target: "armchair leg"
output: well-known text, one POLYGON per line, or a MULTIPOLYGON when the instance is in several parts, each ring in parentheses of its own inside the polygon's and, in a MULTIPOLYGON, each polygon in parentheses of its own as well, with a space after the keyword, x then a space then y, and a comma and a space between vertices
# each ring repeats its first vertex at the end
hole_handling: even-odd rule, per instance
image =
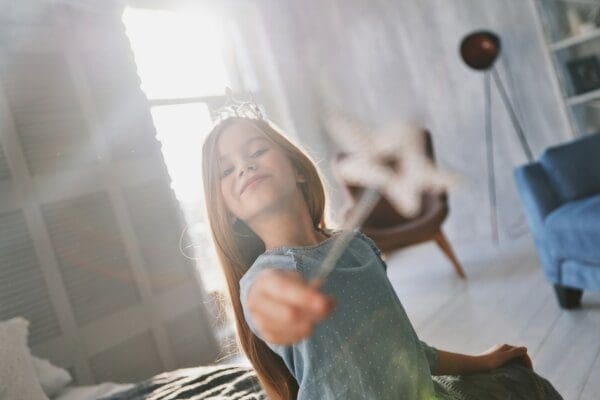
POLYGON ((456 272, 462 280, 466 278, 466 276, 451 247, 444 234, 439 230, 434 237, 435 241, 440 248, 445 254, 451 262, 456 272))
POLYGON ((583 290, 555 284, 554 285, 555 292, 560 306, 564 309, 571 309, 579 307, 581 305, 581 301, 583 290))

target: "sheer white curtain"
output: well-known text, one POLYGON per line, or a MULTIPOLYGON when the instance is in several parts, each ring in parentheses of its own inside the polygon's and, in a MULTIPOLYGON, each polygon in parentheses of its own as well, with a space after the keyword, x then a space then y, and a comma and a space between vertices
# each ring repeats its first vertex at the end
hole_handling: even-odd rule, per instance
MULTIPOLYGON (((463 36, 476 29, 486 28, 497 32, 504 43, 498 66, 531 144, 537 154, 550 145, 568 138, 568 123, 560 100, 553 91, 551 66, 544 55, 545 49, 537 28, 535 14, 529 1, 464 0, 407 2, 344 0, 289 2, 262 0, 253 2, 255 8, 252 13, 240 12, 237 19, 254 64, 266 70, 257 79, 265 89, 278 86, 272 97, 278 106, 287 106, 286 120, 292 124, 297 135, 310 144, 322 160, 328 159, 335 150, 322 131, 318 107, 323 83, 345 112, 377 127, 390 120, 399 119, 421 121, 432 133, 438 163, 464 176, 464 184, 450 193, 450 215, 445 227, 450 238, 470 242, 488 238, 490 233, 484 134, 484 105, 483 76, 465 66, 460 58, 458 47, 463 36), (266 57, 258 37, 265 41, 271 53, 266 57)), ((496 145, 496 175, 501 236, 509 239, 517 237, 527 230, 512 178, 513 167, 525 161, 506 111, 500 102, 497 92, 493 92, 492 104, 494 133, 496 145)), ((343 199, 335 184, 330 183, 334 198, 343 199)))
POLYGON ((230 7, 228 30, 232 47, 230 61, 239 68, 239 88, 255 93, 257 101, 264 105, 270 118, 303 147, 316 163, 322 173, 328 204, 326 217, 331 225, 338 226, 342 223, 341 217, 351 203, 349 195, 335 176, 331 167, 336 148, 324 131, 318 108, 319 100, 309 66, 299 42, 293 36, 293 26, 295 22, 288 4, 257 1, 235 3, 230 7))

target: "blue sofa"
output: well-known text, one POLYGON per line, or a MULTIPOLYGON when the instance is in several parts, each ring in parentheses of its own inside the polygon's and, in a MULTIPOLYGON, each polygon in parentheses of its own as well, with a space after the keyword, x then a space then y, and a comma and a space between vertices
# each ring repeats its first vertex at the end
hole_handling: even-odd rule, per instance
POLYGON ((516 168, 514 174, 519 194, 546 278, 553 283, 559 304, 563 308, 573 308, 580 305, 581 297, 584 290, 600 291, 600 134, 594 134, 547 149, 538 161, 516 168))

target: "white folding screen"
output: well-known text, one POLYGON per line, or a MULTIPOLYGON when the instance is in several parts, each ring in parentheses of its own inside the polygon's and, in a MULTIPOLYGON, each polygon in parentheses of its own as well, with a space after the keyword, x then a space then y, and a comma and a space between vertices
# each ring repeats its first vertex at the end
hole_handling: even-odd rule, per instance
POLYGON ((179 253, 179 236, 186 225, 171 186, 145 97, 140 89, 133 58, 120 18, 121 7, 107 1, 103 10, 41 2, 38 10, 13 3, 0 17, 0 320, 22 315, 31 321, 29 341, 34 353, 72 370, 78 383, 87 384, 109 380, 134 382, 165 370, 213 362, 219 351, 212 329, 213 319, 204 306, 205 296, 195 265, 179 253))

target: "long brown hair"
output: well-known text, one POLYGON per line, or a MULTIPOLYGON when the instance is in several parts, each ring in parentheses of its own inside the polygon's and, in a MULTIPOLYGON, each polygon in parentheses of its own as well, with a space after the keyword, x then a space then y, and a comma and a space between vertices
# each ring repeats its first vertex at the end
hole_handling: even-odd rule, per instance
POLYGON ((291 400, 296 399, 298 388, 297 382, 285 365, 281 357, 274 352, 250 330, 244 318, 240 298, 239 280, 265 249, 263 241, 239 218, 234 225, 228 216, 228 212, 220 188, 217 155, 217 143, 221 133, 235 122, 245 121, 251 124, 260 131, 288 157, 294 168, 306 178, 306 182, 299 183, 314 227, 318 229, 326 229, 325 215, 326 196, 320 174, 314 163, 299 145, 292 143, 272 122, 233 116, 216 125, 208 134, 203 144, 202 169, 206 209, 213 242, 228 286, 229 300, 233 308, 239 343, 256 371, 260 384, 271 400, 291 400))

